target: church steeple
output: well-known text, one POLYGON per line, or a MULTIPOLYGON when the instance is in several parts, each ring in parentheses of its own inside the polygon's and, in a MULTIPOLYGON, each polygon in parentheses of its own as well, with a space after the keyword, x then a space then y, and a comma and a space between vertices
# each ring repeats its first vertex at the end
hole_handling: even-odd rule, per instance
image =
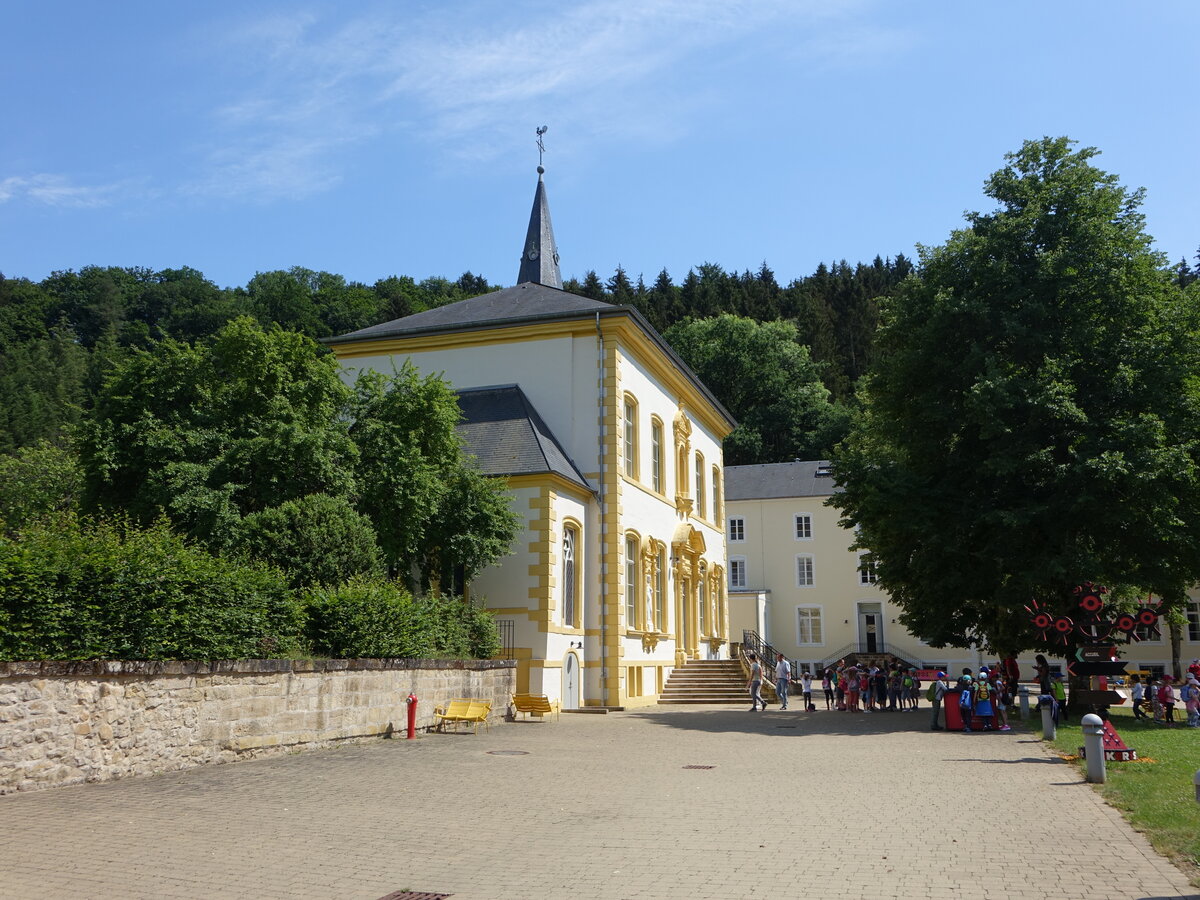
POLYGON ((541 136, 546 130, 544 126, 538 130, 539 163, 537 170, 539 176, 525 242, 523 246, 517 284, 531 282, 554 288, 563 288, 559 265, 559 258, 553 232, 544 183, 542 176, 545 170, 541 164, 541 155, 544 150, 541 136))

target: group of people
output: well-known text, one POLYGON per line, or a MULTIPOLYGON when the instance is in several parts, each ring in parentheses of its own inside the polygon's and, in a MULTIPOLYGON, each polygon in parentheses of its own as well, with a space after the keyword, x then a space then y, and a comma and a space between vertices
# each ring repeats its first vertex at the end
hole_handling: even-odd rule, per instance
POLYGON ((1187 715, 1184 724, 1188 727, 1200 727, 1200 659, 1192 661, 1177 693, 1173 676, 1165 674, 1157 678, 1149 677, 1143 683, 1139 675, 1132 675, 1130 679, 1132 696, 1132 710, 1135 718, 1148 719, 1172 728, 1176 723, 1174 714, 1177 703, 1182 702, 1187 715), (1144 708, 1148 703, 1150 710, 1149 716, 1144 708))
MULTIPOLYGON (((821 677, 821 685, 827 710, 867 713, 889 711, 907 712, 918 709, 921 685, 917 669, 896 662, 889 666, 861 666, 847 663, 843 660, 834 667, 825 669, 821 677)), ((804 687, 805 693, 811 695, 811 676, 805 674, 809 687, 804 687)))
MULTIPOLYGON (((917 711, 922 686, 917 669, 896 662, 887 667, 846 664, 844 660, 820 674, 826 709, 850 712, 917 711)), ((974 672, 967 666, 952 685, 942 670, 924 692, 932 707, 931 730, 944 730, 941 717, 948 693, 956 691, 958 708, 964 732, 975 730, 1009 731, 1008 712, 1015 705, 1016 666, 1003 663, 974 672)), ((1186 726, 1200 728, 1200 659, 1193 660, 1177 694, 1172 675, 1142 681, 1138 675, 1131 676, 1134 718, 1150 718, 1169 727, 1175 726, 1174 707, 1181 701, 1187 713, 1186 726)), ((1035 672, 1039 688, 1039 703, 1050 702, 1056 720, 1066 721, 1069 713, 1066 690, 1061 673, 1053 673, 1044 655, 1035 658, 1035 672)), ((773 681, 781 709, 787 709, 793 681, 790 662, 780 653, 773 669, 773 681)), ((765 667, 752 652, 747 657, 751 669, 748 687, 752 701, 751 711, 766 710, 767 702, 761 693, 765 667)), ((815 710, 812 675, 805 670, 798 681, 805 710, 815 710)))
POLYGON ((940 715, 947 701, 947 694, 957 690, 957 706, 963 732, 970 733, 975 730, 990 731, 1009 731, 1008 714, 1014 703, 1013 686, 1000 665, 989 667, 981 667, 976 674, 966 666, 952 687, 946 673, 940 670, 929 690, 929 697, 932 703, 931 730, 945 730, 940 715))

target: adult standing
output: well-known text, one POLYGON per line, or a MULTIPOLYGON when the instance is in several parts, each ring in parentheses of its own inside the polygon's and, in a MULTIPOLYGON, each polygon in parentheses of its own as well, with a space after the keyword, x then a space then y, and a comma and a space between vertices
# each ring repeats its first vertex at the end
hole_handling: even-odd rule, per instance
POLYGON ((936 673, 936 680, 932 687, 932 707, 931 730, 944 730, 944 726, 939 724, 939 716, 942 709, 944 696, 949 687, 946 674, 943 670, 936 673))
POLYGON ((779 652, 775 670, 775 686, 782 710, 788 709, 788 698, 791 679, 791 668, 790 663, 783 654, 779 652))
POLYGON ((1050 666, 1044 655, 1039 654, 1035 656, 1035 670, 1039 691, 1039 695, 1049 695, 1051 692, 1051 683, 1050 666))
POLYGON ((767 704, 761 695, 761 687, 763 676, 762 666, 753 652, 747 656, 750 668, 750 675, 748 683, 748 688, 752 701, 752 711, 758 711, 760 702, 764 712, 767 704))

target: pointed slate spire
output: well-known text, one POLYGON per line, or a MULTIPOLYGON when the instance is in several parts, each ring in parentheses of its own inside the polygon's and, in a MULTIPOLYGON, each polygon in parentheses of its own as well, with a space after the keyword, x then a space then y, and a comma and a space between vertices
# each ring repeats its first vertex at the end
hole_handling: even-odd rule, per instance
POLYGON ((521 258, 521 263, 517 283, 531 282, 560 289, 562 285, 558 254, 553 232, 543 179, 544 169, 540 164, 537 169, 539 177, 529 224, 521 258))

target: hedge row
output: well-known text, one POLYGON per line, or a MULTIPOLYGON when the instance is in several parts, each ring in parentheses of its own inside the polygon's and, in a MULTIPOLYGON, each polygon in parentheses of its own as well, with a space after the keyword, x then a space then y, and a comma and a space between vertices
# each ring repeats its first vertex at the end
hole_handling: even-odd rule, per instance
POLYGON ((14 536, 0 536, 0 660, 145 659, 149 660, 326 657, 488 658, 498 650, 497 630, 489 614, 452 598, 415 598, 393 583, 359 578, 339 588, 295 591, 282 573, 263 565, 221 558, 190 544, 164 524, 144 529, 117 522, 69 522, 52 527, 35 525, 14 536))

